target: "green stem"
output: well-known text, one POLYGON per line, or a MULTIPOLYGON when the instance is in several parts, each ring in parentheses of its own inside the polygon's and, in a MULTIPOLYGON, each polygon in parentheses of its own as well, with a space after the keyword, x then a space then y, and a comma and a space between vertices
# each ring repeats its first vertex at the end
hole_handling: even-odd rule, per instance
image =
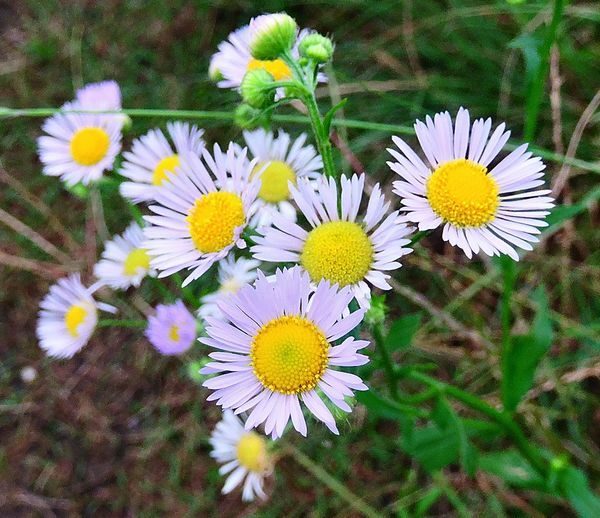
POLYGON ((380 352, 386 374, 391 397, 398 402, 399 399, 399 394, 397 386, 397 379, 394 370, 394 365, 390 354, 386 347, 382 324, 377 324, 373 326, 372 331, 376 346, 380 352))
POLYGON ((546 478, 548 471, 548 467, 545 460, 540 454, 538 449, 533 446, 520 428, 509 414, 497 410, 476 396, 420 372, 412 371, 407 375, 411 378, 438 390, 448 396, 485 415, 500 426, 513 441, 519 450, 532 466, 542 477, 546 478))
POLYGON ((314 93, 310 91, 310 94, 303 97, 304 103, 307 107, 311 124, 318 148, 323 160, 324 170, 326 176, 331 177, 338 180, 339 175, 336 170, 333 159, 331 142, 323 124, 314 93))
POLYGON ((110 327, 133 328, 144 328, 147 326, 147 322, 142 320, 110 319, 103 319, 98 322, 97 327, 110 327))

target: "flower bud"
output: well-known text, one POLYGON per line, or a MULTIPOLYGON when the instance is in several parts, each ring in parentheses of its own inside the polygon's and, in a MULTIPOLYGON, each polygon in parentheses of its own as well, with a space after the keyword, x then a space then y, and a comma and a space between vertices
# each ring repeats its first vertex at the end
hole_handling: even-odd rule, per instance
POLYGON ((385 321, 387 310, 388 309, 385 303, 385 297, 383 296, 373 295, 370 302, 370 306, 368 310, 365 315, 365 323, 369 326, 373 326, 381 324, 385 321))
POLYGON ((263 69, 255 69, 247 72, 242 81, 240 89, 243 100, 252 107, 257 108, 263 108, 274 102, 275 89, 268 86, 275 81, 270 73, 263 69))
POLYGON ((332 41, 328 38, 317 33, 312 33, 304 37, 300 43, 298 48, 300 56, 310 59, 320 63, 324 63, 330 60, 333 54, 334 47, 332 41))
POLYGON ((252 130, 262 125, 268 121, 268 118, 263 114, 261 110, 252 107, 247 104, 240 104, 236 109, 234 115, 234 123, 241 128, 245 130, 252 130))
POLYGON ((249 26, 250 36, 250 49, 252 57, 261 60, 273 60, 278 58, 287 51, 291 50, 297 37, 297 25, 294 19, 285 13, 275 13, 262 15, 252 19, 249 26))

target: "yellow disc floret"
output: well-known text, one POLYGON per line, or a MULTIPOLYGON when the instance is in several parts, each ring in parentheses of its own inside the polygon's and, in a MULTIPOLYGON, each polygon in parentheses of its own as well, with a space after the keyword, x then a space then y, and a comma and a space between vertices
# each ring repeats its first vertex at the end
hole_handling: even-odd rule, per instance
POLYGON ((276 81, 279 81, 291 78, 291 71, 287 64, 282 59, 268 60, 259 60, 252 58, 247 66, 247 71, 259 69, 263 69, 270 73, 276 81))
POLYGON ((240 465, 253 472, 261 472, 265 471, 268 465, 268 457, 265 439, 256 433, 254 432, 244 433, 240 439, 237 446, 237 459, 240 465))
POLYGON ((169 339, 175 342, 179 342, 179 326, 175 325, 171 325, 169 329, 169 331, 168 335, 169 339))
POLYGON ((290 180, 294 185, 296 182, 296 175, 294 171, 286 162, 280 161, 272 161, 268 162, 260 162, 254 169, 251 176, 252 177, 256 174, 260 174, 261 185, 258 196, 265 201, 272 203, 276 203, 288 199, 290 194, 288 183, 290 180))
POLYGON ((251 345, 251 363, 254 373, 264 387, 276 392, 284 394, 297 394, 314 389, 327 368, 329 345, 324 334, 315 324, 304 318, 297 316, 283 316, 274 319, 263 326, 254 338, 251 345))
POLYGON ((140 248, 136 248, 129 253, 124 262, 123 271, 126 276, 133 276, 139 274, 139 273, 148 271, 150 264, 150 257, 146 249, 140 248))
POLYGON ((83 306, 79 305, 72 305, 66 313, 64 318, 65 326, 67 330, 72 337, 77 338, 79 334, 78 328, 85 320, 87 316, 88 312, 83 306))
POLYGON ((326 279, 341 286, 351 285, 363 279, 369 270, 373 259, 373 246, 368 236, 361 226, 354 222, 342 221, 326 222, 315 228, 308 235, 299 260, 314 282, 326 279))
POLYGON ((244 209, 241 197, 234 193, 221 191, 209 193, 196 200, 186 219, 188 223, 191 237, 197 249, 203 253, 211 253, 220 251, 233 243, 235 229, 245 223, 244 209))
POLYGON ((457 159, 445 163, 438 167, 427 180, 426 193, 429 202, 434 212, 444 220, 458 227, 480 227, 493 220, 499 204, 499 188, 494 178, 487 173, 487 167, 467 159, 457 159))
POLYGON ((97 127, 87 127, 78 130, 74 133, 70 143, 70 150, 73 160, 77 163, 84 166, 89 166, 94 165, 101 161, 106 155, 108 151, 110 143, 110 137, 104 129, 97 127))
POLYGON ((161 185, 163 182, 168 181, 167 173, 174 173, 176 168, 180 165, 179 155, 175 154, 168 157, 162 159, 156 166, 153 171, 152 184, 156 186, 161 185))

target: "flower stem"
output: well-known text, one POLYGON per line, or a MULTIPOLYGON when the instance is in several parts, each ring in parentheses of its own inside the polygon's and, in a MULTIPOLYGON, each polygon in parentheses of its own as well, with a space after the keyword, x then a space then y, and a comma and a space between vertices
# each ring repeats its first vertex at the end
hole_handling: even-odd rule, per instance
POLYGON ((331 142, 324 126, 314 94, 314 92, 310 92, 309 95, 304 96, 302 99, 308 110, 310 120, 317 146, 323 160, 324 171, 327 176, 339 180, 339 175, 335 167, 333 159, 331 142))
POLYGON ((509 414, 497 410, 479 398, 458 388, 438 380, 421 372, 416 371, 412 371, 407 375, 413 379, 438 390, 439 392, 451 397, 471 408, 485 415, 498 424, 513 441, 519 450, 532 466, 542 477, 546 478, 549 470, 546 462, 540 453, 538 449, 531 445, 529 441, 519 426, 509 414))
POLYGON ((382 324, 375 324, 372 330, 374 340, 379 351, 383 362, 391 397, 397 402, 399 399, 399 394, 397 386, 397 379, 394 370, 393 362, 390 354, 386 347, 382 324))
POLYGON ((100 327, 111 327, 134 328, 146 328, 147 322, 143 320, 137 320, 115 319, 103 319, 99 320, 97 326, 100 327))

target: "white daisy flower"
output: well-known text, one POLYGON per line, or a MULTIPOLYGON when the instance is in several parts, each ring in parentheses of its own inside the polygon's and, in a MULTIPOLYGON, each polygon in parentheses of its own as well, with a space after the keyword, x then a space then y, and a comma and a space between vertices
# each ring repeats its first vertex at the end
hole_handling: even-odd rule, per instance
POLYGON ((257 269, 261 262, 253 259, 240 258, 236 260, 232 255, 219 262, 218 271, 219 287, 216 291, 201 298, 202 305, 198 311, 198 316, 204 319, 209 316, 220 317, 222 314, 218 306, 219 301, 238 291, 242 287, 247 284, 254 282, 257 277, 257 269))
POLYGON ((351 286, 360 305, 369 305, 370 289, 367 282, 381 289, 392 289, 386 280, 391 277, 386 272, 400 267, 399 258, 412 250, 404 247, 410 242, 406 237, 410 231, 396 211, 385 217, 389 207, 377 183, 372 190, 364 216, 358 216, 363 193, 365 176, 358 177, 354 175, 351 179, 341 176, 341 203, 338 209, 338 190, 334 180, 323 177, 318 181, 316 192, 308 181, 298 182, 298 187, 290 186, 293 198, 313 229, 308 232, 295 223, 278 216, 274 218, 273 227, 257 230, 262 236, 253 238, 257 244, 252 249, 254 256, 260 260, 274 262, 298 262, 308 272, 312 281, 317 282, 325 279, 340 286, 351 286))
POLYGON ((201 276, 215 262, 225 257, 234 246, 245 247, 245 242, 241 234, 252 214, 252 207, 260 186, 260 179, 250 180, 250 173, 256 161, 248 162, 245 149, 237 153, 234 145, 230 144, 227 153, 223 153, 218 145, 214 145, 214 158, 206 148, 202 154, 202 159, 194 154, 181 155, 181 167, 175 175, 169 175, 169 180, 155 193, 156 204, 149 207, 156 215, 144 217, 152 225, 144 229, 146 239, 144 246, 152 257, 151 266, 160 271, 159 277, 165 277, 183 269, 193 270, 184 282, 184 286, 201 276))
POLYGON ((150 269, 150 257, 147 251, 141 246, 144 239, 143 229, 135 221, 123 233, 106 242, 104 251, 99 262, 94 266, 94 275, 103 283, 115 289, 126 289, 132 286, 138 287, 145 276, 154 276, 155 272, 150 269))
POLYGON ((370 343, 349 336, 339 345, 334 345, 335 341, 345 336, 361 322, 365 312, 364 308, 343 316, 354 295, 348 287, 340 289, 323 280, 313 289, 309 276, 298 267, 290 269, 277 270, 274 282, 270 282, 261 271, 254 285, 246 285, 235 294, 220 302, 219 306, 226 320, 211 317, 207 318, 206 337, 198 338, 202 343, 219 350, 208 355, 214 360, 200 371, 204 374, 219 374, 204 382, 204 386, 214 391, 208 398, 224 408, 232 408, 236 414, 251 411, 244 426, 247 431, 264 423, 265 433, 280 438, 290 418, 295 429, 303 435, 307 435, 307 427, 300 405, 300 401, 334 433, 338 433, 334 417, 323 401, 322 396, 346 413, 352 410, 343 398, 353 395, 353 390, 367 390, 359 376, 337 370, 336 367, 362 365, 368 362, 368 357, 357 352, 370 343))
MULTIPOLYGON (((48 134, 38 138, 38 146, 40 159, 44 166, 43 173, 50 176, 60 176, 67 184, 72 185, 81 182, 86 185, 99 179, 105 170, 109 170, 113 167, 114 161, 121 148, 121 121, 114 115, 85 113, 59 113, 44 121, 42 128, 48 134)), ((84 109, 77 103, 67 103, 61 108, 66 111, 84 109)))
POLYGON ((227 494, 243 482, 242 500, 246 502, 254 500, 256 495, 262 499, 267 499, 263 489, 263 481, 265 476, 269 474, 272 469, 272 463, 267 448, 267 438, 253 431, 246 431, 242 421, 230 410, 224 410, 223 418, 216 426, 209 440, 212 447, 211 456, 222 465, 219 470, 219 474, 228 476, 222 490, 222 494, 227 494))
POLYGON ((98 285, 87 288, 81 283, 79 274, 74 274, 58 281, 49 291, 40 304, 40 309, 36 332, 41 347, 50 357, 63 358, 70 358, 88 342, 97 324, 97 309, 113 313, 117 310, 109 305, 97 302, 91 297, 98 285))
POLYGON ((167 131, 173 143, 173 147, 160 129, 152 129, 146 135, 134 140, 131 151, 123 152, 124 162, 119 173, 133 181, 123 182, 120 186, 120 194, 134 203, 138 203, 153 200, 158 187, 169 180, 167 173, 175 174, 180 164, 180 157, 190 153, 200 155, 205 145, 202 137, 204 130, 184 122, 168 122, 167 131))
POLYGON ((253 226, 270 225, 274 214, 280 214, 292 221, 296 221, 296 209, 289 201, 291 197, 288 183, 296 184, 299 178, 308 178, 313 180, 320 177, 323 165, 321 157, 312 145, 304 145, 307 137, 303 132, 292 144, 290 135, 280 130, 276 137, 272 132, 261 129, 251 131, 244 131, 243 136, 252 156, 258 160, 253 173, 261 178, 261 186, 258 196, 256 213, 251 222, 253 226))
POLYGON ((416 134, 428 164, 424 163, 401 138, 392 137, 399 150, 387 149, 396 160, 387 164, 403 179, 394 183, 394 192, 401 197, 407 220, 418 224, 420 230, 434 229, 443 224, 442 239, 460 247, 469 258, 480 250, 489 255, 507 254, 515 260, 519 258, 514 246, 527 250, 533 249, 530 243, 538 241, 539 227, 548 226, 544 219, 554 205, 549 189, 533 190, 544 185, 543 174, 545 167, 540 158, 527 151, 528 144, 521 145, 493 167, 487 169, 511 136, 502 122, 491 135, 492 119, 477 119, 471 124, 468 110, 460 108, 453 128, 449 112, 435 114, 433 121, 428 115, 425 123, 417 120, 415 126, 416 134))
MULTIPOLYGON (((122 107, 121 92, 118 83, 113 80, 110 80, 87 84, 76 92, 76 100, 82 110, 113 111, 120 111, 122 107)), ((116 118, 120 121, 122 127, 130 118, 124 114, 114 114, 111 116, 116 118)))
MULTIPOLYGON (((223 78, 216 85, 221 88, 239 88, 246 73, 251 70, 260 69, 267 70, 276 81, 283 81, 292 78, 292 72, 286 63, 280 58, 273 60, 258 60, 252 57, 250 50, 250 40, 251 36, 249 24, 232 32, 227 39, 219 44, 217 53, 214 54, 210 62, 210 76, 223 78)), ((310 32, 305 29, 300 32, 291 53, 294 59, 299 59, 298 44, 310 32)), ((318 77, 319 82, 326 82, 326 76, 319 72, 318 77)), ((278 98, 283 97, 283 92, 278 92, 278 98)))

